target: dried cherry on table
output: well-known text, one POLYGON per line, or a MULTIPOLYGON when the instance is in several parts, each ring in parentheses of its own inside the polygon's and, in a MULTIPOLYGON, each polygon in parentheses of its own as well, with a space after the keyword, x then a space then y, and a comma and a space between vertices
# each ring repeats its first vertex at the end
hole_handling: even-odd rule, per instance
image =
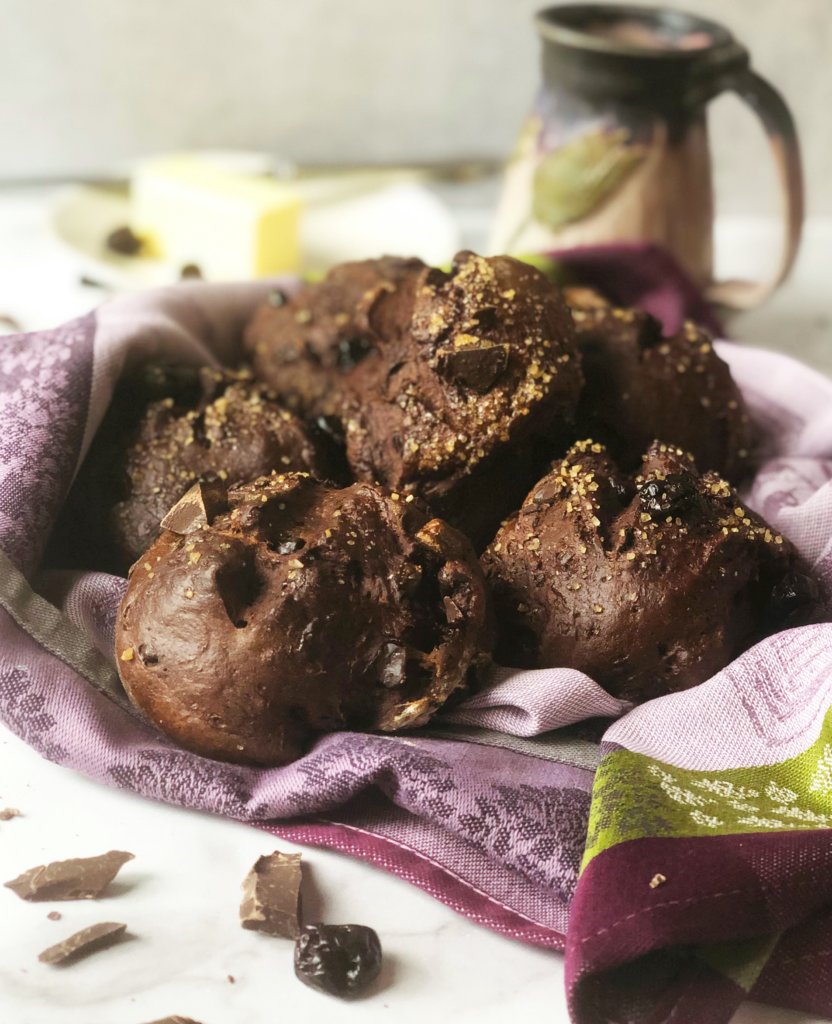
POLYGON ((296 940, 294 962, 296 976, 306 984, 323 992, 339 996, 359 995, 381 973, 382 951, 377 933, 371 927, 353 924, 337 925, 312 924, 304 926, 296 940))

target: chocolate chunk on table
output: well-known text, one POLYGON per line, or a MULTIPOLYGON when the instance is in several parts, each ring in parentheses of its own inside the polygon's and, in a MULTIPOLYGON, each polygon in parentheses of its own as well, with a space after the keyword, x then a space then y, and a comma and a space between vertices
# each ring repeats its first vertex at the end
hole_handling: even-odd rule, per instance
POLYGON ((7 314, 0 314, 0 329, 9 331, 14 333, 22 331, 22 325, 13 317, 7 314))
POLYGON ((133 854, 122 851, 111 851, 99 856, 84 858, 75 858, 33 867, 5 884, 22 899, 30 901, 41 901, 93 899, 101 895, 126 862, 133 859, 133 854))
POLYGON ((103 922, 83 929, 71 935, 61 942, 47 948, 38 957, 40 962, 55 965, 73 962, 94 952, 112 946, 125 932, 127 927, 124 923, 103 922))
POLYGON ((302 875, 300 854, 284 854, 276 850, 273 854, 259 857, 243 883, 243 897, 240 908, 240 919, 242 927, 275 936, 295 938, 299 928, 299 894, 302 875))
POLYGON ((201 1023, 191 1018, 189 1018, 179 1015, 173 1015, 148 1023, 151 1024, 199 1024, 201 1023))

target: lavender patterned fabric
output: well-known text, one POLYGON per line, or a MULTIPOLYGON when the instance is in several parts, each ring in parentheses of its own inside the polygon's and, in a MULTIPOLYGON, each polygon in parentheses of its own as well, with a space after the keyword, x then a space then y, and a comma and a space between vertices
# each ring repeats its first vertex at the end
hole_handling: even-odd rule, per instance
MULTIPOLYGON (((567 669, 495 673, 493 685, 421 733, 400 737, 339 733, 320 739, 304 758, 286 768, 266 770, 224 765, 178 749, 157 733, 129 706, 119 685, 112 652, 113 623, 126 581, 105 574, 54 572, 41 564, 42 553, 71 479, 103 415, 119 373, 142 359, 158 355, 204 363, 233 357, 244 321, 268 285, 230 286, 193 284, 113 301, 95 313, 56 330, 0 340, 0 719, 48 759, 109 784, 165 801, 258 824, 302 841, 326 844, 371 861, 412 881, 471 918, 521 940, 562 949, 584 848, 600 731, 589 721, 619 717, 615 730, 651 731, 650 706, 631 711, 583 674, 567 669)), ((746 499, 789 535, 818 569, 832 580, 832 384, 783 356, 722 345, 720 352, 731 364, 764 434, 764 459, 746 499)), ((707 685, 668 700, 666 715, 707 727, 707 685)), ((745 657, 764 666, 769 656, 766 642, 745 657)), ((693 729, 687 738, 693 752, 710 739, 693 729)), ((730 711, 717 741, 731 745, 730 711)), ((816 683, 803 677, 792 680, 795 691, 816 683)))

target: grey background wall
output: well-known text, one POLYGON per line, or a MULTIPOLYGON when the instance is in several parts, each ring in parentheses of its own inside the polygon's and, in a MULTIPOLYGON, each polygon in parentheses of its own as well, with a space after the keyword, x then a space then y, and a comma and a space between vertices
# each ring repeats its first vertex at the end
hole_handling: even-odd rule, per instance
MULTIPOLYGON (((0 0, 0 180, 106 173, 131 156, 186 146, 255 148, 280 153, 298 161, 397 161, 502 156, 507 152, 538 80, 538 44, 530 19, 542 0, 151 0, 0 0)), ((757 68, 781 88, 795 110, 802 134, 812 212, 832 215, 832 130, 832 0, 683 0, 679 5, 726 22, 751 49, 757 68)), ((713 123, 720 207, 736 213, 776 212, 775 185, 761 131, 736 100, 725 98, 714 104, 713 123)))

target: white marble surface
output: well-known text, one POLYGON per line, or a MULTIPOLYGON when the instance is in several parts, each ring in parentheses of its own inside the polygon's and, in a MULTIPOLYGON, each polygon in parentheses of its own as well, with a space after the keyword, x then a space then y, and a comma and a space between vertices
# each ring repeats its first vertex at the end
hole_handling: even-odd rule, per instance
MULTIPOLYGON (((236 922, 240 882, 258 855, 289 845, 247 826, 173 808, 99 786, 47 762, 6 731, 0 730, 0 807, 19 807, 23 816, 0 824, 0 879, 6 880, 38 862, 120 848, 135 852, 106 898, 93 902, 27 904, 0 887, 0 1021, 21 1024, 142 1024, 175 1012, 208 1024, 270 1024, 275 1021, 414 1021, 502 1023, 512 1016, 567 1022, 561 956, 513 943, 465 920, 421 892, 373 868, 324 850, 303 849, 308 867, 307 917, 372 924, 380 932, 387 967, 370 997, 347 1005, 308 990, 292 976, 291 944, 242 930, 236 922), (37 962, 38 952, 79 928, 104 919, 128 923, 130 939, 69 968, 50 968, 37 962), (64 916, 54 923, 46 915, 55 908, 64 916)), ((30 329, 52 325, 87 310, 101 295, 78 284, 78 262, 51 239, 48 229, 48 191, 0 193, 0 314, 11 314, 30 329)), ((797 278, 770 306, 778 329, 767 334, 762 310, 757 339, 774 344, 780 335, 818 365, 832 366, 824 239, 829 240, 829 224, 813 226, 797 278)), ((748 1004, 737 1014, 734 1024, 813 1024, 814 1019, 748 1004)), ((466 232, 474 240, 477 222, 469 213, 466 232)), ((737 255, 741 257, 743 229, 738 228, 737 255)), ((751 250, 760 247, 751 230, 751 250)))
POLYGON ((248 826, 174 808, 95 784, 42 760, 13 735, 0 733, 0 805, 20 808, 23 817, 0 823, 0 879, 7 880, 29 867, 48 860, 125 849, 137 855, 121 871, 109 895, 96 901, 25 904, 10 891, 0 888, 0 1020, 14 1024, 140 1024, 175 1012, 208 1024, 270 1024, 276 1021, 397 1021, 452 1020, 485 1023, 504 1021, 508 1007, 529 1016, 545 1006, 551 1022, 566 1021, 560 955, 518 945, 472 924, 401 880, 332 852, 293 846, 248 826), (307 989, 293 975, 291 942, 243 930, 238 923, 240 884, 255 858, 276 848, 302 851, 308 870, 304 883, 306 917, 371 924, 379 932, 385 955, 385 971, 369 998, 345 1004, 307 989), (39 951, 77 929, 104 919, 128 923, 130 939, 66 968, 51 968, 36 961, 39 951), (46 914, 55 908, 63 915, 61 921, 49 921, 46 914))

